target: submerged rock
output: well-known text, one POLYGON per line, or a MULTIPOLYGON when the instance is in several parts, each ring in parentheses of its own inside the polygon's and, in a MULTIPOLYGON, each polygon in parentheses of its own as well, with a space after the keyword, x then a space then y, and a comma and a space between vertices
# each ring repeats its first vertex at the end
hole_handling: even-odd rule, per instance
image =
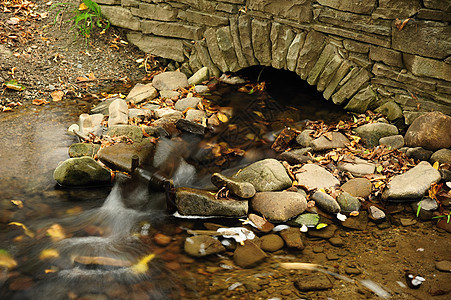
POLYGON ((79 158, 70 158, 65 161, 58 166, 55 170, 53 174, 53 178, 61 185, 66 186, 72 186, 95 185, 109 183, 111 182, 111 176, 110 171, 104 168, 97 163, 93 158, 89 157, 81 157, 79 158))
POLYGON ((290 227, 290 228, 281 231, 280 234, 288 247, 291 248, 295 248, 299 250, 303 250, 304 248, 303 241, 302 243, 301 233, 299 229, 299 228, 290 227))
POLYGON ((335 214, 339 212, 341 210, 340 206, 336 200, 331 196, 326 193, 320 191, 316 191, 312 196, 311 199, 314 200, 317 206, 324 211, 331 214, 335 214))
POLYGON ((326 274, 316 273, 312 273, 314 274, 306 274, 299 276, 302 278, 298 278, 295 282, 295 285, 298 290, 302 292, 318 291, 332 289, 333 287, 332 281, 329 278, 326 274))
POLYGON ((296 178, 299 184, 304 186, 308 188, 309 190, 314 189, 328 189, 332 187, 336 186, 340 184, 339 180, 336 178, 329 172, 325 169, 317 165, 313 164, 306 164, 300 169, 301 173, 296 173, 296 178))
POLYGON ((361 204, 359 200, 355 197, 346 192, 342 192, 336 199, 341 208, 342 213, 349 213, 353 211, 359 211, 361 204))
POLYGON ((263 159, 265 160, 258 161, 244 168, 237 174, 233 176, 235 178, 241 181, 245 181, 251 183, 255 188, 258 192, 282 190, 291 186, 292 182, 286 171, 285 167, 278 161, 274 159, 263 159))
POLYGON ((398 135, 398 130, 396 126, 384 123, 370 123, 357 127, 354 131, 360 136, 367 147, 374 147, 378 145, 381 138, 389 136, 398 135))
POLYGON ((244 268, 248 268, 256 265, 260 263, 267 258, 266 254, 257 244, 250 240, 246 240, 243 245, 238 244, 233 256, 235 264, 239 266, 244 268))
POLYGON ((248 202, 230 199, 215 199, 215 193, 207 191, 189 188, 178 188, 176 192, 176 204, 178 211, 181 215, 219 216, 242 216, 247 214, 248 210, 248 202))
POLYGON ((284 191, 282 192, 258 192, 251 200, 251 205, 254 210, 260 213, 267 218, 272 221, 285 221, 289 219, 302 213, 307 207, 307 202, 305 198, 302 194, 294 192, 288 192, 284 191))
POLYGON ((428 197, 424 197, 421 201, 413 203, 412 206, 414 212, 417 212, 419 207, 420 207, 418 215, 419 218, 424 221, 431 220, 433 216, 433 212, 437 210, 439 207, 437 201, 428 197))
POLYGON ((279 235, 273 234, 269 234, 264 236, 261 238, 261 249, 265 251, 274 252, 279 250, 283 248, 284 246, 284 241, 279 235))
POLYGON ((413 168, 401 175, 397 175, 392 178, 382 196, 384 200, 391 199, 417 199, 423 197, 432 184, 437 182, 441 179, 440 172, 435 169, 427 162, 423 161, 413 168))
POLYGON ((222 252, 224 252, 225 248, 220 241, 210 236, 204 235, 197 235, 199 236, 194 236, 186 238, 184 245, 184 251, 188 254, 195 257, 201 257, 222 252))
POLYGON ((251 198, 255 195, 256 191, 253 185, 248 182, 244 182, 237 180, 233 178, 229 178, 223 175, 218 173, 214 173, 211 178, 211 182, 219 189, 225 187, 233 193, 239 197, 247 199, 247 198, 251 198))
POLYGON ((360 231, 366 230, 368 223, 368 213, 365 211, 361 211, 358 216, 353 216, 349 217, 344 221, 340 224, 343 226, 347 228, 358 230, 362 230, 360 231))
POLYGON ((155 76, 153 79, 152 83, 154 87, 158 90, 172 90, 180 88, 184 88, 188 86, 188 81, 187 77, 184 73, 178 72, 172 71, 174 72, 167 72, 161 73, 155 76))
POLYGON ((316 237, 326 239, 328 239, 334 236, 336 229, 337 231, 337 226, 333 224, 331 224, 321 229, 318 229, 310 230, 306 233, 311 237, 316 237))

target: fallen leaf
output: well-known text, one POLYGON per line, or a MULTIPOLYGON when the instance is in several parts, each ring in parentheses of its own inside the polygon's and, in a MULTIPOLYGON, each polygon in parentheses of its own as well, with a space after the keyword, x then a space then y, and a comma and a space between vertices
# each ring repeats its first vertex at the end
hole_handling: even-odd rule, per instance
POLYGON ((47 235, 50 236, 53 241, 58 241, 64 239, 66 236, 64 230, 62 226, 58 224, 54 224, 48 229, 47 230, 47 235))
POLYGON ((138 274, 142 274, 148 271, 149 267, 148 268, 148 263, 153 259, 155 258, 155 254, 150 254, 140 259, 137 263, 132 266, 131 265, 131 270, 136 273, 138 274))
POLYGON ((88 8, 88 6, 83 2, 79 5, 78 10, 80 10, 81 11, 89 9, 88 8))
POLYGON ((437 170, 439 169, 439 162, 437 161, 433 164, 433 168, 437 170))
POLYGON ((223 123, 224 123, 228 122, 228 118, 227 115, 223 114, 225 113, 218 112, 216 115, 220 122, 221 121, 223 123))
POLYGON ((20 200, 11 200, 12 203, 20 208, 23 208, 23 202, 20 200))
POLYGON ((62 91, 55 91, 50 94, 52 98, 53 101, 56 102, 61 101, 64 95, 64 92, 62 91))
POLYGON ((55 249, 46 249, 41 251, 39 258, 42 260, 54 258, 58 258, 59 256, 59 252, 55 249))
POLYGON ((17 263, 11 255, 6 250, 2 249, 0 249, 0 267, 3 267, 8 269, 12 269, 16 267, 17 265, 17 263))
POLYGON ((49 102, 44 99, 34 99, 32 102, 33 105, 37 105, 38 106, 48 104, 49 102))
POLYGON ((24 233, 28 236, 32 238, 35 236, 33 232, 27 228, 24 224, 17 222, 11 222, 7 224, 9 225, 13 225, 21 227, 24 229, 24 233))
POLYGON ((19 91, 21 91, 25 89, 25 86, 21 84, 19 84, 17 80, 14 79, 9 81, 4 83, 4 84, 7 88, 19 91))
POLYGON ((94 80, 97 78, 95 77, 93 72, 90 72, 88 75, 88 79, 90 80, 94 80))

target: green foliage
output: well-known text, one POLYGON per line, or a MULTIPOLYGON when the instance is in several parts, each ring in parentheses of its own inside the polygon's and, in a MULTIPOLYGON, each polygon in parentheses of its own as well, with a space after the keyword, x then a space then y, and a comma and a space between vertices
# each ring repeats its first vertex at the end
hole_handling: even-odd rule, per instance
POLYGON ((56 23, 58 16, 63 13, 68 11, 74 16, 67 21, 68 22, 73 23, 73 25, 70 29, 70 31, 76 31, 76 35, 77 34, 85 38, 86 42, 88 40, 92 32, 94 24, 98 27, 107 30, 110 26, 110 22, 106 19, 102 17, 101 10, 97 3, 91 0, 84 0, 78 7, 71 3, 63 2, 57 3, 51 6, 50 10, 58 9, 57 14, 55 18, 54 23, 56 23))
POLYGON ((447 220, 447 223, 450 223, 451 219, 451 213, 450 211, 447 215, 443 215, 435 216, 431 219, 445 218, 446 216, 447 220))

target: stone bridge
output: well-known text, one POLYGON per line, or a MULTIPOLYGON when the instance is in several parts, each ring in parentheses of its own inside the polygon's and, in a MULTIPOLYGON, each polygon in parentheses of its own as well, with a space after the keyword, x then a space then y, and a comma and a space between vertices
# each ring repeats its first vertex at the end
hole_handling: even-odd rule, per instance
POLYGON ((451 11, 451 1, 445 0, 233 0, 98 0, 103 13, 113 25, 127 29, 129 41, 147 53, 176 61, 183 72, 190 74, 204 66, 208 67, 211 76, 229 71, 233 72, 254 65, 270 66, 295 72, 334 103, 354 112, 363 112, 367 109, 375 109, 393 120, 404 116, 407 124, 425 111, 439 110, 451 116, 451 11))

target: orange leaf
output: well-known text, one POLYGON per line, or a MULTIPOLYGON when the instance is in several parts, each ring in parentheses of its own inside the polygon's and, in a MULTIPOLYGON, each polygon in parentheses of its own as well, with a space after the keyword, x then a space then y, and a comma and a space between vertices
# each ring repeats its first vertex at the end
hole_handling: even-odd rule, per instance
POLYGON ((88 75, 89 80, 93 80, 97 78, 95 77, 93 72, 90 72, 88 75))
POLYGON ((77 77, 76 80, 79 81, 87 81, 90 79, 83 77, 77 77))
POLYGON ((50 94, 52 98, 52 99, 54 102, 61 101, 64 95, 64 92, 62 91, 55 91, 50 94))
POLYGON ((58 224, 53 224, 48 230, 47 228, 47 233, 51 238, 54 241, 58 241, 64 239, 66 236, 64 230, 62 226, 58 224))
POLYGON ((83 2, 79 5, 78 10, 82 11, 85 10, 89 9, 88 8, 87 5, 83 2))
POLYGON ((36 99, 31 102, 33 103, 31 104, 36 105, 38 106, 43 105, 50 103, 44 99, 36 99))

